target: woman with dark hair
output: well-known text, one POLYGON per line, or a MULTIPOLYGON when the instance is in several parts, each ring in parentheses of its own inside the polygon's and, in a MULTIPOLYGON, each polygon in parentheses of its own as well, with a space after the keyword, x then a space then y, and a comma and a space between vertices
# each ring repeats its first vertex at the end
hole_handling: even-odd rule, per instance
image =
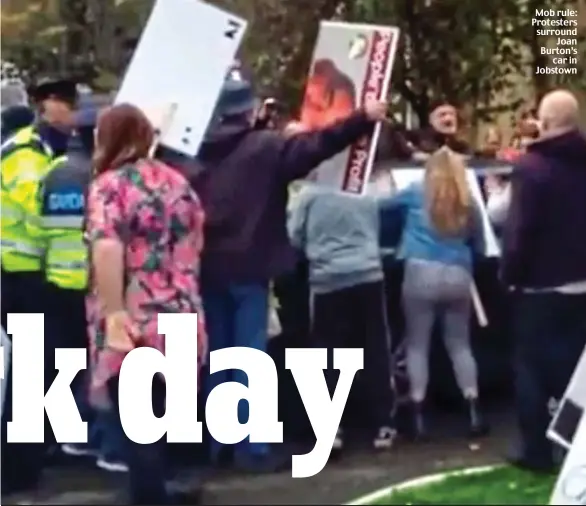
MULTIPOLYGON (((157 331, 157 313, 198 313, 198 328, 193 330, 193 338, 198 340, 200 351, 194 359, 194 368, 205 354, 206 337, 199 293, 198 265, 203 242, 204 215, 198 199, 185 178, 173 168, 147 157, 154 140, 154 128, 143 113, 133 105, 121 104, 106 110, 99 118, 96 132, 95 177, 89 192, 86 229, 91 258, 90 289, 87 302, 91 365, 91 399, 96 408, 112 409, 119 415, 118 388, 120 368, 127 353, 137 347, 152 347, 164 352, 166 339, 157 331)), ((164 455, 165 447, 163 440, 150 444, 138 444, 125 437, 123 451, 129 470, 131 504, 146 504, 195 503, 196 499, 169 495, 165 482, 167 471, 164 455)), ((152 388, 154 415, 160 417, 165 413, 165 387, 163 378, 155 376, 152 388)))

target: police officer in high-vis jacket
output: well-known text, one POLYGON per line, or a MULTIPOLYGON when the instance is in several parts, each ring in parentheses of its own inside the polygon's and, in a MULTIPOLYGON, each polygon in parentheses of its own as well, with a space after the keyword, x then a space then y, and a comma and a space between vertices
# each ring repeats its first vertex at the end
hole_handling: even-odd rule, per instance
MULTIPOLYGON (((85 299, 88 277, 87 247, 83 237, 83 225, 85 210, 85 199, 91 178, 92 170, 93 134, 97 114, 95 108, 79 111, 66 154, 55 159, 40 184, 37 198, 40 211, 40 233, 45 248, 43 260, 47 306, 45 314, 45 332, 47 387, 51 384, 57 372, 54 368, 54 348, 78 348, 87 349, 85 299)), ((89 415, 81 372, 72 386, 82 417, 87 419, 89 415)))
POLYGON ((76 98, 76 86, 72 81, 55 80, 42 83, 30 92, 39 110, 39 121, 18 131, 4 142, 1 149, 1 215, 1 239, 0 262, 2 273, 2 325, 6 326, 6 313, 42 312, 41 297, 31 297, 32 293, 41 292, 42 277, 40 273, 43 248, 37 236, 39 221, 36 191, 39 182, 46 174, 54 157, 64 154, 74 118, 74 109, 76 98))
MULTIPOLYGON (((45 307, 43 263, 45 253, 37 196, 38 185, 50 169, 50 163, 55 156, 64 153, 73 121, 76 98, 75 82, 61 80, 44 81, 31 90, 31 96, 39 110, 39 119, 32 125, 18 131, 4 142, 1 149, 0 222, 1 248, 0 252, 2 325, 6 330, 7 313, 45 313, 45 307)), ((6 395, 2 418, 2 494, 29 489, 37 485, 41 473, 45 448, 44 444, 6 444, 6 422, 12 418, 12 372, 9 368, 6 374, 6 395)))

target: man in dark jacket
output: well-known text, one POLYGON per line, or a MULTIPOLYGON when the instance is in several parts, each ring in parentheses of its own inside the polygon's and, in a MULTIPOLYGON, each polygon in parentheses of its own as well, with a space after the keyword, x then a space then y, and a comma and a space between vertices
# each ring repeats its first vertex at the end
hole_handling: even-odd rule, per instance
MULTIPOLYGON (((203 171, 192 181, 206 211, 205 243, 201 266, 202 290, 211 351, 234 346, 252 347, 264 351, 266 347, 270 280, 294 267, 296 256, 287 236, 286 215, 289 182, 305 177, 322 162, 340 152, 363 136, 370 135, 376 122, 385 118, 386 104, 374 101, 347 119, 321 131, 286 136, 274 131, 253 129, 252 124, 255 101, 251 86, 247 81, 228 79, 225 84, 208 134, 198 156, 203 171)), ((234 448, 234 458, 236 466, 259 472, 279 470, 285 462, 271 455, 267 445, 250 443, 246 440, 234 448)), ((213 374, 208 379, 207 391, 230 379, 226 371, 213 374)), ((244 371, 233 371, 232 380, 246 384, 247 379, 244 371)), ((222 447, 214 440, 211 447, 212 459, 219 459, 222 447)), ((248 405, 240 403, 239 417, 242 422, 248 419, 248 405)))
POLYGON ((502 276, 507 286, 514 287, 513 333, 516 347, 515 364, 517 405, 521 437, 520 453, 513 459, 516 465, 534 470, 554 471, 554 462, 551 445, 545 437, 549 422, 548 401, 561 399, 579 359, 586 346, 586 200, 586 137, 578 130, 579 108, 576 98, 570 92, 559 90, 546 95, 540 104, 539 117, 542 128, 542 137, 528 147, 527 153, 517 162, 512 175, 512 198, 504 233, 502 276))
POLYGON ((443 146, 447 146, 454 151, 465 154, 469 151, 469 147, 458 138, 459 123, 458 112, 454 106, 445 101, 438 101, 430 107, 431 112, 429 116, 429 126, 416 132, 409 132, 407 137, 411 137, 412 142, 417 146, 417 154, 430 154, 443 146))

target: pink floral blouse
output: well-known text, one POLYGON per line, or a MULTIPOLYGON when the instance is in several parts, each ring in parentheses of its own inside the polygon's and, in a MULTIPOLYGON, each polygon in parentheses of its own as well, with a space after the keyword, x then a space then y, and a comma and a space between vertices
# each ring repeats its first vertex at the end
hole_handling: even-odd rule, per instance
MULTIPOLYGON (((199 348, 198 358, 194 358, 194 367, 198 367, 205 358, 207 340, 198 283, 200 254, 203 246, 203 234, 204 214, 198 198, 182 175, 174 169, 156 161, 144 160, 101 175, 91 185, 88 198, 86 232, 90 244, 105 238, 116 239, 125 244, 125 295, 126 309, 140 331, 141 345, 156 348, 164 353, 164 336, 157 333, 157 314, 163 313, 185 312, 198 314, 197 336, 199 348)), ((125 354, 105 347, 105 320, 95 286, 90 282, 90 291, 86 300, 90 350, 90 398, 96 407, 110 406, 106 385, 107 381, 119 373, 125 354)))

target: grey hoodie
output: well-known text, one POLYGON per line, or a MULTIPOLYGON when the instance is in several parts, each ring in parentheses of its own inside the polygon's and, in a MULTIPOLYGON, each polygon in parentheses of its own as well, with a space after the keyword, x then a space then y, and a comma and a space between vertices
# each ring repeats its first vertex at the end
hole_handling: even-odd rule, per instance
POLYGON ((318 185, 309 184, 301 190, 291 211, 288 224, 289 232, 292 244, 304 252, 309 262, 309 279, 312 291, 316 293, 326 293, 365 283, 381 281, 384 277, 379 242, 379 208, 375 197, 353 195, 318 185))

